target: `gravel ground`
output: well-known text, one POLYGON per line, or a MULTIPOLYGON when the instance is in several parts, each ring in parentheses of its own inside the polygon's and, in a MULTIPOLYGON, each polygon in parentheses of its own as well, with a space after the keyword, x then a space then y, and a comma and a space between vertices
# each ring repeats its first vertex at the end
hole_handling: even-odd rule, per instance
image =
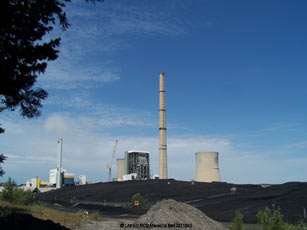
MULTIPOLYGON (((132 224, 133 222, 132 220, 120 219, 110 219, 112 220, 104 221, 91 221, 83 223, 80 227, 77 227, 71 230, 116 230, 125 229, 120 227, 122 226, 120 225, 125 225, 132 224)), ((131 227, 130 229, 132 230, 131 227)))
MULTIPOLYGON (((150 229, 156 230, 179 229, 183 229, 200 230, 198 229, 207 230, 226 230, 223 225, 210 218, 198 209, 190 205, 170 199, 164 200, 158 202, 153 206, 150 209, 147 213, 139 218, 135 223, 140 226, 142 225, 149 226, 158 226, 150 229)), ((141 229, 149 229, 145 227, 146 228, 138 228, 141 229)))
POLYGON ((147 229, 156 230, 215 230, 227 230, 224 226, 216 221, 213 220, 204 214, 204 213, 190 205, 179 202, 170 199, 168 200, 163 200, 158 202, 150 208, 148 212, 135 221, 122 219, 120 220, 112 220, 100 222, 88 222, 81 224, 83 225, 77 229, 81 230, 117 230, 121 229, 140 230, 149 230, 147 229))

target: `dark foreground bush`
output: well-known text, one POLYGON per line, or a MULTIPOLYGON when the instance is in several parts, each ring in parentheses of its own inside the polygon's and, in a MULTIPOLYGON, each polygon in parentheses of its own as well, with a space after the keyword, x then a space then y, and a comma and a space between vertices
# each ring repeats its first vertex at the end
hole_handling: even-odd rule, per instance
POLYGON ((0 223, 1 229, 5 229, 16 230, 22 229, 41 230, 69 230, 69 229, 65 227, 55 223, 50 220, 43 220, 36 218, 31 215, 27 214, 12 213, 12 214, 0 218, 0 223))
POLYGON ((34 200, 34 198, 32 192, 23 190, 23 189, 17 187, 15 181, 10 178, 8 178, 8 181, 4 184, 4 188, 0 194, 0 198, 1 200, 16 204, 26 205, 30 205, 33 204, 34 200))

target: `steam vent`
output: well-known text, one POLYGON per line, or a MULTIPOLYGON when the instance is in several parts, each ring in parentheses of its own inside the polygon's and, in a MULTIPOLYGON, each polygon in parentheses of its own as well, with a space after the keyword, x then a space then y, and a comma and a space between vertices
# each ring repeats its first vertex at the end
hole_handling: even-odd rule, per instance
POLYGON ((214 182, 212 181, 220 182, 221 180, 219 169, 218 160, 218 152, 198 152, 194 155, 196 155, 196 170, 195 181, 200 182, 214 182))

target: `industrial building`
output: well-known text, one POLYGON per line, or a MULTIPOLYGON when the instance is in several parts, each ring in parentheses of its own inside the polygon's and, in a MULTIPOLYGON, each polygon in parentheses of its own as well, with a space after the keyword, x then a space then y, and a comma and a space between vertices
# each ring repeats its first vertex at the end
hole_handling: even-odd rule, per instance
MULTIPOLYGON (((62 147, 63 141, 62 139, 58 139, 58 145, 57 164, 57 168, 49 170, 49 181, 41 181, 39 177, 33 178, 29 180, 26 181, 26 188, 37 188, 46 187, 50 188, 53 187, 60 188, 63 186, 74 186, 75 184, 75 174, 73 173, 68 173, 67 170, 62 168, 62 147)), ((86 176, 81 174, 78 178, 78 180, 77 184, 82 185, 87 183, 86 180, 86 176)))
MULTIPOLYGON (((66 169, 61 169, 61 179, 60 181, 62 182, 61 186, 73 186, 75 183, 74 178, 75 180, 75 176, 74 173, 68 173, 66 169)), ((49 179, 49 185, 52 186, 56 186, 57 180, 57 167, 56 169, 52 169, 50 170, 49 179)))
POLYGON ((145 180, 150 179, 150 171, 149 152, 145 151, 132 150, 130 151, 126 151, 125 154, 125 158, 121 159, 117 159, 117 181, 130 180, 145 180))
MULTIPOLYGON (((57 172, 57 168, 53 169, 52 168, 49 172, 49 182, 50 186, 55 186, 56 184, 57 172)), ((63 174, 68 171, 65 169, 61 169, 61 173, 63 178, 63 174)))
POLYGON ((39 189, 40 185, 40 180, 37 176, 37 178, 33 178, 29 180, 26 181, 26 187, 30 187, 28 188, 32 187, 36 187, 34 188, 38 187, 39 189))
POLYGON ((136 173, 136 179, 141 180, 145 180, 150 178, 150 174, 149 172, 150 168, 149 161, 149 152, 144 151, 140 151, 133 150, 125 152, 126 169, 126 173, 127 175, 129 174, 136 173))

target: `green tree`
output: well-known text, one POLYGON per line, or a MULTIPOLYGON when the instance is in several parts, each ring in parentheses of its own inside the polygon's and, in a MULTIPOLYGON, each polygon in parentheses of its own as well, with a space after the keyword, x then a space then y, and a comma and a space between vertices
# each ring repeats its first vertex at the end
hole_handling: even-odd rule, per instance
MULTIPOLYGON (((0 93, 0 107, 3 109, 14 110, 20 106, 20 112, 23 117, 32 118, 40 115, 41 101, 47 97, 47 92, 41 88, 33 88, 39 75, 44 73, 47 67, 47 62, 54 60, 58 57, 58 48, 60 44, 60 37, 55 37, 47 40, 44 36, 49 33, 58 25, 64 30, 70 26, 67 19, 64 9, 66 5, 71 0, 0 0, 0 13, 1 17, 0 24, 0 70, 1 74, 0 93)), ((85 0, 85 2, 101 2, 104 0, 85 0)))
POLYGON ((236 211, 235 217, 233 218, 232 223, 230 229, 233 230, 242 230, 243 228, 243 215, 240 211, 236 211))
POLYGON ((6 201, 11 202, 13 201, 13 195, 14 187, 16 187, 16 182, 9 177, 7 182, 4 184, 3 189, 1 193, 1 199, 6 201))
POLYGON ((285 230, 287 229, 287 225, 286 224, 283 220, 283 215, 282 215, 279 207, 276 208, 273 204, 272 209, 272 210, 266 207, 265 208, 258 211, 257 216, 257 222, 261 227, 262 230, 285 230))
POLYGON ((286 230, 286 225, 284 221, 283 220, 283 215, 282 215, 279 207, 275 208, 275 206, 273 206, 272 211, 271 222, 270 226, 271 226, 270 230, 286 230))
MULTIPOLYGON (((19 106, 21 116, 27 118, 31 118, 40 116, 41 102, 47 97, 48 93, 42 88, 35 87, 38 76, 44 73, 47 67, 47 62, 54 60, 58 57, 58 48, 60 44, 60 37, 46 39, 45 35, 51 32, 55 26, 60 26, 64 31, 70 26, 64 10, 66 5, 71 0, 1 0, 0 3, 0 67, 1 78, 0 85, 0 113, 4 110, 9 110, 13 111, 19 106)), ((90 2, 92 3, 101 2, 104 0, 85 0, 85 2, 90 2)), ((0 164, 5 159, 2 154, 0 158, 0 164)), ((0 133, 4 133, 4 129, 0 127, 0 133)))
POLYGON ((4 185, 4 187, 0 195, 1 200, 8 201, 6 202, 14 203, 22 205, 29 205, 33 204, 34 200, 34 199, 33 195, 31 191, 26 191, 16 186, 16 182, 10 178, 8 178, 8 180, 4 185))
POLYGON ((145 200, 144 199, 141 195, 140 193, 137 193, 133 195, 132 200, 132 205, 135 205, 135 202, 138 202, 138 206, 139 204, 140 206, 144 205, 145 200))
MULTIPOLYGON (((0 164, 2 164, 7 157, 2 154, 0 154, 0 164)), ((0 177, 4 175, 5 171, 0 167, 0 177)))
POLYGON ((261 230, 269 230, 270 219, 271 217, 271 212, 269 208, 265 207, 265 208, 258 211, 257 214, 257 223, 261 226, 261 230))
POLYGON ((0 106, 5 109, 14 110, 19 106, 22 117, 32 118, 40 115, 41 101, 47 97, 47 92, 41 88, 34 88, 37 78, 40 74, 44 73, 47 67, 47 61, 55 60, 58 56, 58 48, 60 44, 60 39, 59 37, 45 41, 42 40, 45 35, 53 30, 57 18, 63 31, 69 27, 64 9, 66 0, 62 1, 52 0, 39 0, 35 1, 27 0, 2 0, 0 4, 0 12, 1 16, 0 27, 0 69, 1 73, 0 96, 0 106))

